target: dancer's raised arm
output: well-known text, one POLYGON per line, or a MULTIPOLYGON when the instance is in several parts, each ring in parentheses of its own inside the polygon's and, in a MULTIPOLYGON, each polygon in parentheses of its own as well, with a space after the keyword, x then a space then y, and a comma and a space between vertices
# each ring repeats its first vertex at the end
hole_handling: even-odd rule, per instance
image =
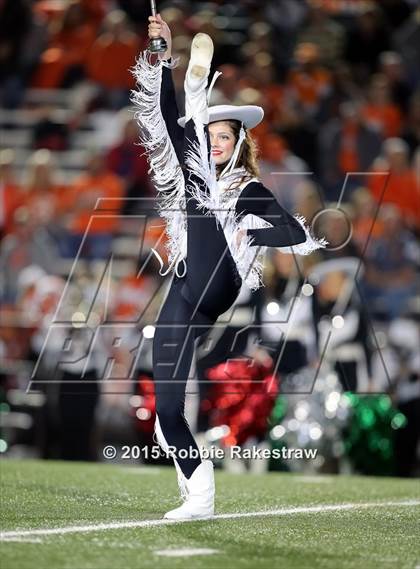
MULTIPOLYGON (((183 129, 178 125, 177 121, 180 115, 177 104, 171 69, 163 65, 162 72, 162 78, 160 100, 160 108, 172 143, 180 163, 182 163, 183 151, 183 140, 184 136, 183 129)), ((150 39, 159 37, 163 37, 167 41, 168 49, 163 54, 159 54, 159 58, 162 60, 170 61, 172 55, 171 50, 172 45, 171 32, 169 27, 159 14, 155 16, 149 16, 148 34, 150 39)))

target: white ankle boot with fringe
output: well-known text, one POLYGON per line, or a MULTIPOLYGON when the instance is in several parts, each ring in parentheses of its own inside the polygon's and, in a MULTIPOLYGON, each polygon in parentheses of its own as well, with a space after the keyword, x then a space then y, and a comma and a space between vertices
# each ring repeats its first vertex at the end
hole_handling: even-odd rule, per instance
POLYGON ((164 516, 165 519, 183 519, 208 518, 214 516, 214 498, 215 492, 214 469, 212 461, 208 460, 204 460, 194 471, 190 478, 186 480, 188 491, 188 498, 181 506, 168 512, 164 516))
MULTIPOLYGON (((206 518, 210 517, 214 515, 214 500, 215 492, 214 469, 212 461, 208 460, 204 460, 195 470, 189 479, 185 477, 176 459, 173 458, 177 472, 178 484, 180 491, 181 497, 184 502, 181 506, 166 513, 163 518, 170 519, 183 519, 206 518)), ((158 416, 156 416, 154 433, 155 431, 156 441, 165 452, 169 452, 169 446, 162 432, 158 416)))
POLYGON ((214 49, 212 39, 206 33, 199 33, 194 36, 191 47, 190 59, 186 74, 184 83, 185 97, 185 120, 186 122, 193 117, 199 118, 203 124, 208 124, 208 106, 206 90, 214 49))

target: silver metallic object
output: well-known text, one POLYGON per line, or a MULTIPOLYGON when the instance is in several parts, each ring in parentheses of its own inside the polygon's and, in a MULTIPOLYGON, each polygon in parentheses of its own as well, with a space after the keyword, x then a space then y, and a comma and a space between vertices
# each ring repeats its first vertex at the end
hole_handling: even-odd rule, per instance
MULTIPOLYGON (((167 43, 164 38, 160 37, 150 39, 148 48, 150 52, 155 53, 163 53, 168 49, 167 43)), ((151 10, 153 16, 156 16, 157 12, 155 0, 150 0, 151 10)))

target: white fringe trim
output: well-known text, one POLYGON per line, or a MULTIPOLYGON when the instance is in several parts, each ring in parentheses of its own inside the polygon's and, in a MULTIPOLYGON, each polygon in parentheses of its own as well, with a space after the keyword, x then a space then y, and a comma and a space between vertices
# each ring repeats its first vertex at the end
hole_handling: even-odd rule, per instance
POLYGON ((135 117, 139 126, 141 143, 144 147, 147 155, 154 184, 158 193, 158 214, 165 219, 168 239, 166 246, 170 266, 186 256, 187 243, 186 239, 187 227, 185 207, 185 186, 183 174, 165 124, 160 107, 160 101, 162 70, 162 66, 175 67, 179 61, 170 63, 158 60, 153 65, 150 52, 146 51, 140 54, 132 71, 136 80, 137 90, 131 92, 131 100, 135 107, 135 117))
POLYGON ((305 232, 306 240, 299 244, 288 247, 283 247, 277 248, 283 253, 290 254, 309 255, 314 251, 321 248, 325 248, 329 243, 324 237, 318 239, 314 237, 311 233, 310 229, 307 224, 306 218, 302 215, 297 214, 293 216, 301 225, 305 232))

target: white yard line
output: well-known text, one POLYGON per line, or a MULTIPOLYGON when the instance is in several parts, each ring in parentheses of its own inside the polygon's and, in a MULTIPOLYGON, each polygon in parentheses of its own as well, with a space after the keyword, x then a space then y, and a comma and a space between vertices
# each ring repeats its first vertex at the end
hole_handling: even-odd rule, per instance
POLYGON ((22 536, 17 536, 19 537, 7 537, 1 540, 1 541, 14 542, 35 543, 43 543, 43 540, 39 537, 34 537, 34 538, 22 536))
POLYGON ((157 550, 153 552, 156 555, 170 557, 180 557, 202 555, 210 555, 220 553, 220 550, 205 548, 184 548, 180 549, 157 550))
POLYGON ((280 516, 310 513, 319 513, 331 511, 355 510, 361 508, 396 507, 406 506, 410 507, 415 506, 420 506, 420 500, 407 500, 403 501, 375 502, 336 504, 315 506, 283 508, 279 509, 250 512, 219 514, 205 520, 196 519, 178 520, 171 520, 165 519, 119 522, 111 523, 103 523, 79 526, 73 526, 50 528, 8 531, 0 533, 0 539, 4 541, 13 540, 20 538, 39 536, 60 535, 74 533, 82 533, 122 529, 143 528, 201 521, 211 521, 221 519, 234 519, 267 516, 280 516))

